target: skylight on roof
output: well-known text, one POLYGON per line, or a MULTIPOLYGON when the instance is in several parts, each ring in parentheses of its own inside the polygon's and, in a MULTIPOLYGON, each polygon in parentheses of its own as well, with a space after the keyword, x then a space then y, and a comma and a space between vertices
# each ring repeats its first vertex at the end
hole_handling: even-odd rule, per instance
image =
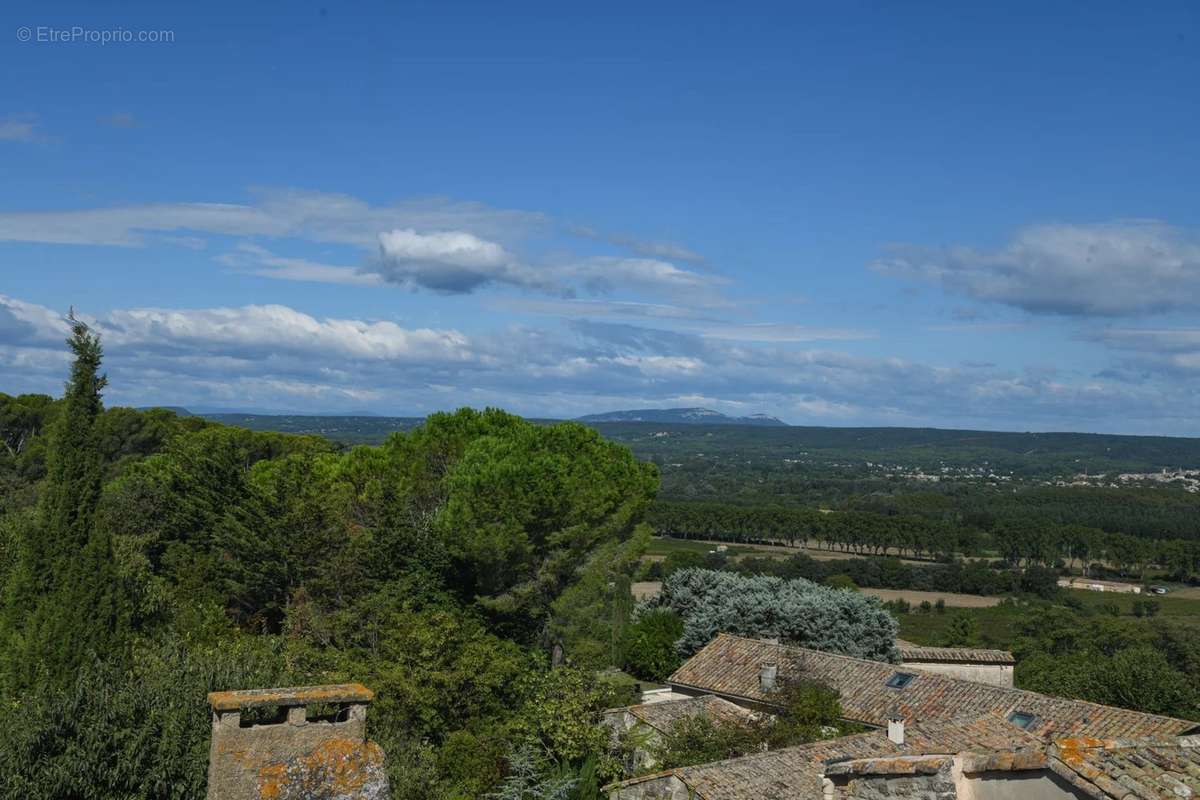
POLYGON ((1013 711, 1008 715, 1007 720, 1013 724, 1023 729, 1027 729, 1031 726, 1035 719, 1035 715, 1024 712, 1018 711, 1013 711))
POLYGON ((901 689, 905 687, 914 679, 915 675, 903 672, 896 672, 887 680, 886 685, 889 688, 901 689))

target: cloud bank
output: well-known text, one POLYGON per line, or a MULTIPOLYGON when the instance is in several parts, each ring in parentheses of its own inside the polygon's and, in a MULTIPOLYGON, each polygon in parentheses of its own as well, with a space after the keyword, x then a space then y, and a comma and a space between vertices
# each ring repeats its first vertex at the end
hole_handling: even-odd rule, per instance
POLYGON ((1200 309, 1200 238, 1158 221, 1124 221, 1090 225, 1039 225, 1023 229, 1004 247, 991 251, 962 246, 937 248, 909 245, 893 246, 890 255, 871 264, 881 274, 936 283, 949 292, 965 295, 979 301, 1003 304, 1037 314, 1046 313, 1077 316, 1120 316, 1200 309))
MULTIPOLYGON (((573 416, 620 404, 708 405, 732 412, 767 411, 797 422, 824 424, 940 424, 1038 429, 1090 427, 1097 430, 1200 431, 1189 409, 1178 405, 1181 391, 1197 399, 1196 380, 1167 393, 1155 386, 1119 378, 1062 376, 1052 371, 1011 371, 980 363, 946 366, 895 358, 866 357, 826 348, 801 348, 765 337, 750 341, 624 324, 578 320, 548 329, 516 325, 472 336, 452 328, 412 328, 390 321, 315 316, 275 304, 193 309, 125 308, 87 319, 105 338, 111 402, 144 405, 148 403, 255 406, 318 412, 367 406, 389 413, 418 413, 465 404, 498 404, 530 415, 573 416)), ((0 295, 0 378, 9 391, 57 391, 67 368, 62 314, 38 305, 0 295)), ((1188 353, 1200 336, 1180 344, 1188 353)))

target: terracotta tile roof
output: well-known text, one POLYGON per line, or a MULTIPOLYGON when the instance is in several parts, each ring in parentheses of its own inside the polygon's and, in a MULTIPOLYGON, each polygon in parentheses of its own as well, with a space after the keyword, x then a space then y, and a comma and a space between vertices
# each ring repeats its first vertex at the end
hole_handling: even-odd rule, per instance
POLYGON ((968 752, 983 752, 1029 750, 1038 749, 1044 746, 1044 741, 1014 725, 999 715, 985 715, 978 717, 963 717, 946 721, 928 720, 906 726, 905 739, 906 748, 913 752, 928 754, 934 753, 953 754, 968 752))
POLYGON ((659 731, 666 732, 677 720, 703 715, 716 722, 747 722, 752 716, 752 712, 727 700, 711 695, 706 695, 697 697, 630 706, 605 712, 610 713, 623 711, 629 713, 640 721, 659 731))
POLYGON ((904 667, 721 634, 676 671, 668 682, 678 689, 703 692, 770 705, 772 697, 761 692, 759 680, 760 666, 766 662, 778 662, 780 676, 802 675, 828 684, 840 692, 843 712, 847 719, 875 726, 885 726, 889 713, 898 712, 907 722, 946 721, 969 715, 1006 716, 1016 711, 1034 716, 1028 731, 1048 739, 1065 736, 1124 737, 1176 735, 1200 728, 1199 723, 969 681, 914 670, 904 688, 890 688, 885 684, 904 667))
POLYGON ((610 797, 620 797, 621 788, 650 781, 663 781, 676 777, 700 800, 767 800, 771 798, 820 797, 822 765, 826 759, 866 757, 900 752, 881 731, 872 732, 706 764, 672 769, 667 771, 626 781, 606 787, 610 797))
POLYGON ((1106 800, 1179 800, 1183 798, 1200 797, 1200 736, 1141 740, 1060 739, 1049 750, 1049 768, 1089 796, 1106 800))
MULTIPOLYGON (((1003 771, 1051 770, 1084 795, 1099 800, 1183 800, 1200 796, 1200 737, 1159 738, 1106 740, 1082 738, 1062 739, 1036 750, 1006 751, 960 756, 963 771, 969 773, 1003 771)), ((955 758, 941 755, 885 755, 826 764, 825 776, 904 776, 936 773, 948 767, 955 758)))
POLYGON ((993 649, 954 647, 935 647, 918 645, 897 638, 896 644, 902 663, 949 663, 1013 665, 1016 661, 1011 652, 993 649))
POLYGON ((786 748, 713 763, 673 769, 606 787, 612 797, 619 797, 621 788, 651 781, 679 780, 700 800, 769 800, 773 798, 821 797, 821 777, 829 764, 855 760, 933 754, 951 754, 983 744, 1023 752, 1039 752, 1042 742, 997 717, 906 726, 905 744, 898 745, 889 740, 885 732, 876 731, 786 748))

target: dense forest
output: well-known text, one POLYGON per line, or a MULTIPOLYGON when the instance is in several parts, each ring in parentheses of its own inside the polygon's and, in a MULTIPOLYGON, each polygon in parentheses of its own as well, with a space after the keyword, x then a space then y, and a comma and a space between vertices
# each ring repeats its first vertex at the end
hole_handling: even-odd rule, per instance
MULTIPOLYGON (((661 500, 652 505, 648 518, 658 533, 679 538, 735 542, 762 542, 794 545, 812 542, 824 548, 852 554, 949 561, 958 556, 1001 558, 1012 566, 1047 565, 1095 575, 1109 571, 1143 580, 1151 566, 1179 581, 1191 581, 1200 571, 1200 540, 1191 529, 1187 538, 1175 538, 1168 528, 1161 537, 1129 534, 1057 519, 1052 512, 1040 513, 1037 503, 1010 505, 1014 512, 1009 516, 965 516, 959 511, 936 506, 923 513, 910 506, 905 514, 852 509, 834 512, 799 507, 777 506, 754 507, 714 502, 688 502, 661 500)), ((1085 514, 1104 515, 1104 503, 1099 499, 1085 514)), ((1173 515, 1177 506, 1170 505, 1163 516, 1173 515)), ((1121 505, 1117 513, 1105 520, 1120 519, 1121 505)), ((879 507, 875 501, 862 505, 879 507)))
POLYGON ((76 363, 64 398, 0 397, 5 448, 0 466, 4 486, 0 541, 3 612, 0 618, 0 796, 29 798, 203 797, 209 728, 205 692, 215 689, 360 680, 378 692, 370 732, 386 749, 395 797, 478 797, 498 787, 516 750, 531 752, 540 768, 578 770, 591 758, 591 781, 614 777, 605 755, 606 734, 593 724, 598 710, 629 697, 596 673, 612 660, 613 620, 632 604, 610 588, 638 555, 650 531, 640 520, 657 487, 656 470, 582 425, 535 426, 500 411, 463 411, 431 417, 419 429, 372 447, 338 450, 323 438, 252 432, 170 412, 103 408, 100 342, 80 324, 71 340, 76 363), (570 664, 551 670, 549 654, 559 644, 570 664))
MULTIPOLYGON (((1152 564, 1183 581, 1200 572, 1200 494, 1165 485, 1059 485, 1059 479, 1080 473, 1145 472, 1200 465, 1200 439, 1079 434, 1000 433, 927 429, 867 429, 638 423, 591 423, 605 438, 628 445, 636 456, 658 466, 662 486, 647 518, 660 535, 734 542, 750 541, 794 544, 808 540, 851 553, 945 559, 956 555, 1004 558, 1015 564, 1063 564, 1081 573, 1096 565, 1141 578, 1152 564)), ((221 420, 256 428, 318 434, 335 441, 374 441, 389 430, 414 428, 418 418, 220 415, 221 420)))

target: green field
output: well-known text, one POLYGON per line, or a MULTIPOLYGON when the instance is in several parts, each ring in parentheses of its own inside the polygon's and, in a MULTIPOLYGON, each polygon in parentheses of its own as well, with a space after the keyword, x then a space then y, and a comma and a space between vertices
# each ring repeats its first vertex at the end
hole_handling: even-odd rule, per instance
MULTIPOLYGON (((900 626, 899 637, 921 644, 935 644, 947 630, 956 614, 970 614, 979 624, 981 642, 982 646, 1009 649, 1018 637, 1023 623, 1027 621, 1032 606, 1026 603, 1000 605, 990 608, 956 609, 942 613, 911 613, 898 615, 900 626)), ((1132 620, 1134 603, 1140 600, 1152 599, 1159 603, 1159 610, 1153 619, 1162 619, 1196 624, 1200 636, 1200 600, 1176 597, 1105 593, 1082 590, 1069 590, 1063 594, 1082 605, 1083 612, 1104 613, 1105 606, 1115 606, 1121 618, 1132 620)))
MULTIPOLYGON (((712 542, 682 539, 656 537, 652 539, 645 555, 664 557, 674 553, 685 552, 703 555, 713 551, 718 545, 712 542)), ((761 555, 765 554, 776 555, 776 553, 765 548, 759 548, 752 545, 737 545, 729 544, 724 554, 731 558, 742 555, 755 553, 761 555)))

